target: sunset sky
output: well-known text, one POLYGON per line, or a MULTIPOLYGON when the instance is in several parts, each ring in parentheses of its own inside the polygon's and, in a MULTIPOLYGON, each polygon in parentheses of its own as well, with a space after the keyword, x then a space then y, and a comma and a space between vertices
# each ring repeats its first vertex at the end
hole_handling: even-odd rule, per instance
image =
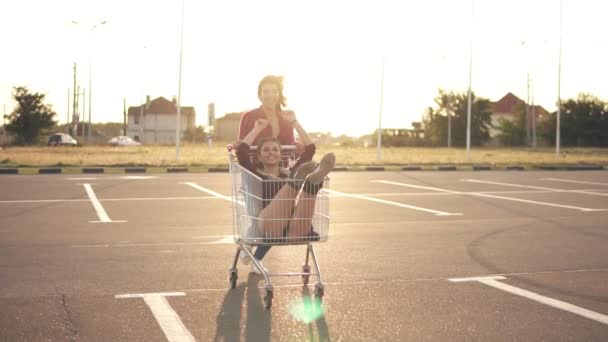
MULTIPOLYGON (((530 72, 535 103, 551 111, 556 110, 559 42, 559 0, 475 1, 471 22, 471 0, 387 1, 317 1, 263 0, 205 1, 185 0, 182 83, 182 105, 197 108, 197 124, 207 123, 207 103, 216 102, 216 117, 228 112, 239 112, 259 106, 256 92, 259 79, 268 74, 285 75, 288 104, 308 130, 354 135, 370 134, 378 125, 382 60, 386 59, 382 127, 410 127, 411 121, 420 121, 425 109, 433 104, 438 88, 466 92, 468 84, 470 31, 473 27, 473 91, 495 102, 509 91, 526 99, 526 73, 530 72)), ((26 86, 33 91, 46 93, 62 124, 66 121, 68 89, 72 87, 72 64, 77 61, 79 84, 87 89, 89 81, 89 56, 92 56, 92 118, 94 122, 122 122, 123 97, 129 106, 139 105, 147 96, 171 98, 178 94, 178 75, 181 1, 97 0, 24 0, 0 2, 2 53, 0 57, 0 102, 9 114, 15 104, 11 98, 12 86, 26 86), (93 26, 103 21, 108 23, 91 30, 93 26)), ((602 0, 563 0, 562 98, 574 97, 581 92, 591 93, 604 99, 608 99, 608 36, 605 22, 608 5, 602 0)))

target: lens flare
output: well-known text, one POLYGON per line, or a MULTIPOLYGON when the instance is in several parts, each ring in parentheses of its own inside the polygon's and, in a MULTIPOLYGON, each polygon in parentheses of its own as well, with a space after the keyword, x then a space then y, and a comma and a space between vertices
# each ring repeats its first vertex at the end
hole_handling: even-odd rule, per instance
POLYGON ((324 316, 324 308, 320 299, 309 297, 311 296, 307 296, 293 302, 289 306, 289 312, 293 318, 297 321, 304 323, 310 323, 316 321, 324 316))

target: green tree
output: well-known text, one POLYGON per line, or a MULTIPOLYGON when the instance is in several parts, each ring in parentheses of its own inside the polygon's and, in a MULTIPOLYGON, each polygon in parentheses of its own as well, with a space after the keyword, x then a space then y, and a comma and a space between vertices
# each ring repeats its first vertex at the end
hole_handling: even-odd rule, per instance
MULTIPOLYGON (((562 146, 608 147, 608 102, 589 94, 581 93, 574 99, 568 99, 562 103, 560 123, 560 138, 562 146)), ((539 134, 551 144, 555 144, 556 118, 556 112, 551 114, 549 119, 539 128, 539 134)))
MULTIPOLYGON (((443 146, 447 145, 448 120, 447 115, 448 111, 452 115, 451 120, 451 124, 452 146, 466 146, 466 137, 468 97, 466 93, 461 93, 447 92, 440 89, 439 94, 434 100, 436 104, 436 108, 430 107, 424 120, 425 124, 425 139, 428 145, 435 146, 443 146)), ((490 139, 489 130, 491 126, 491 121, 490 100, 483 98, 478 98, 472 93, 471 124, 471 144, 475 146, 482 145, 490 139)))
POLYGON ((52 109, 50 105, 44 104, 45 95, 38 93, 32 93, 25 87, 14 87, 13 98, 17 102, 17 106, 13 112, 9 115, 9 122, 6 126, 6 130, 15 135, 16 143, 21 144, 29 144, 36 143, 40 134, 46 130, 54 127, 56 123, 53 119, 56 114, 52 109))
POLYGON ((526 143, 526 130, 525 126, 526 110, 525 104, 521 104, 516 107, 515 111, 516 119, 512 121, 505 119, 500 119, 497 129, 499 130, 498 138, 502 146, 524 146, 526 143))
POLYGON ((204 143, 206 140, 206 135, 203 126, 197 126, 197 127, 186 130, 183 137, 184 141, 188 141, 194 143, 204 143))

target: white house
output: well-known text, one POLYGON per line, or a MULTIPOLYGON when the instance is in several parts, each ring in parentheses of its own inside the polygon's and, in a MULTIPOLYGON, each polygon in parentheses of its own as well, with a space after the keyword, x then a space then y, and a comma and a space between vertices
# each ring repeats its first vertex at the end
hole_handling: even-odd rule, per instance
MULTIPOLYGON (((139 106, 131 106, 128 110, 127 135, 135 140, 143 143, 156 144, 168 144, 176 142, 176 121, 177 109, 176 100, 169 101, 163 97, 159 97, 151 101, 149 96, 147 96, 146 103, 139 106)), ((182 106, 180 113, 180 140, 186 131, 195 128, 195 111, 193 107, 186 107, 182 106)))

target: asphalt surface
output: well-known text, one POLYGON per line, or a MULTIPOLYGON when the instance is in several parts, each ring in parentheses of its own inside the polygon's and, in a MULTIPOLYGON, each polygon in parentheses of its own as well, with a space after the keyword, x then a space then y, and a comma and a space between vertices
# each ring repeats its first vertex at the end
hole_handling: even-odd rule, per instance
MULTIPOLYGON (((237 289, 229 290, 228 271, 235 250, 232 235, 232 213, 230 203, 220 196, 230 194, 229 174, 91 175, 0 175, 0 341, 338 341, 608 341, 608 172, 515 171, 455 172, 385 172, 335 173, 331 176, 330 241, 315 245, 326 291, 321 305, 310 298, 315 282, 305 289, 297 277, 271 278, 275 287, 272 309, 263 310, 264 278, 248 273, 250 267, 239 264, 237 289), (216 193, 203 192, 185 182, 194 183, 216 193), (100 201, 97 209, 91 195, 100 201)), ((298 271, 304 259, 304 246, 273 247, 264 262, 271 271, 298 271)))

